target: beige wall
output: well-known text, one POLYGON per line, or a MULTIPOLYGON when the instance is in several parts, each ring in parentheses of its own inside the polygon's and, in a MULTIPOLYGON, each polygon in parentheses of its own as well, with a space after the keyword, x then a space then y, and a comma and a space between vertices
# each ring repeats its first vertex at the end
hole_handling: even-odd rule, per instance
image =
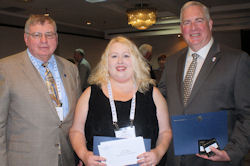
MULTIPOLYGON (((58 47, 56 51, 57 54, 66 58, 72 58, 74 49, 79 48, 83 48, 86 53, 86 58, 90 63, 93 68, 100 59, 100 57, 106 46, 108 42, 107 40, 80 36, 64 34, 59 34, 59 43, 58 47)), ((170 55, 185 47, 186 45, 182 38, 178 38, 177 35, 169 35, 167 36, 153 36, 141 38, 129 38, 132 40, 139 46, 144 43, 152 44, 153 48, 153 57, 151 61, 154 69, 158 68, 157 58, 161 53, 165 53, 168 55, 170 55)), ((7 56, 21 51, 25 49, 25 45, 23 39, 23 28, 16 28, 10 27, 0 26, 0 59, 7 56)), ((223 32, 215 32, 213 37, 221 42, 235 48, 241 48, 241 44, 240 31, 227 31, 223 32)))
POLYGON ((58 47, 56 51, 57 54, 66 58, 73 58, 73 53, 75 49, 80 48, 84 49, 86 56, 85 58, 89 61, 90 65, 93 67, 97 64, 108 42, 107 40, 92 38, 77 36, 71 35, 59 34, 59 42, 58 47))
POLYGON ((161 36, 149 37, 141 39, 133 39, 138 46, 138 48, 141 44, 146 43, 150 44, 153 48, 152 52, 153 56, 150 62, 153 68, 153 69, 157 69, 158 67, 157 57, 161 54, 165 54, 168 56, 173 54, 185 47, 186 47, 186 44, 182 38, 178 38, 177 35, 170 35, 168 36, 161 36))
MULTIPOLYGON (((152 64, 153 69, 157 69, 158 68, 157 57, 162 53, 164 53, 168 55, 171 55, 185 47, 186 47, 186 44, 182 37, 178 38, 177 35, 170 35, 166 36, 161 36, 147 37, 139 39, 135 38, 136 39, 131 39, 139 46, 144 43, 147 43, 153 46, 153 56, 150 63, 152 64)), ((231 47, 241 49, 241 40, 240 31, 226 31, 224 32, 214 32, 213 35, 215 39, 219 41, 219 42, 227 45, 231 47)))
MULTIPOLYGON (((73 58, 73 53, 76 48, 82 48, 85 50, 86 54, 86 58, 90 63, 91 66, 95 66, 98 61, 99 61, 100 57, 106 46, 108 41, 103 39, 85 37, 72 35, 62 34, 59 33, 58 44, 57 50, 55 52, 59 55, 66 58, 73 58)), ((0 58, 1 58, 17 53, 26 49, 26 48, 23 37, 23 29, 19 28, 13 28, 0 26, 0 58)))
POLYGON ((2 58, 9 55, 19 52, 25 49, 24 39, 23 34, 24 30, 19 28, 12 28, 1 26, 0 27, 0 58, 2 58))

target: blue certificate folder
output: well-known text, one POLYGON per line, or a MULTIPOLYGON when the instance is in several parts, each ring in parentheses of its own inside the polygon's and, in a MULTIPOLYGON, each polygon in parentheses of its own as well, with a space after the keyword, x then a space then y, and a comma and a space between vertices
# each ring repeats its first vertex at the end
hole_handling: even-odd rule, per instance
MULTIPOLYGON (((103 136, 94 136, 93 145, 93 152, 94 154, 99 156, 99 151, 97 146, 100 145, 101 142, 110 141, 120 139, 122 138, 111 137, 103 136)), ((151 139, 144 139, 144 143, 146 151, 150 151, 151 149, 151 139)), ((132 166, 136 166, 139 164, 134 164, 136 165, 130 165, 132 166)))
POLYGON ((227 124, 227 112, 225 111, 221 111, 217 112, 213 112, 198 114, 180 115, 171 117, 171 122, 173 135, 173 139, 174 149, 175 155, 180 155, 197 154, 198 152, 198 140, 206 140, 214 138, 216 139, 219 145, 220 149, 224 149, 228 141, 227 124))

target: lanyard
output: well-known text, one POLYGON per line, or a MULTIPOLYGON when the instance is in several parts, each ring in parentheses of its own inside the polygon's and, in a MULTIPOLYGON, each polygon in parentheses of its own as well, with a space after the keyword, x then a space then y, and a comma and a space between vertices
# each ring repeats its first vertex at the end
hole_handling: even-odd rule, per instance
MULTIPOLYGON (((117 114, 115 105, 112 93, 112 90, 110 81, 108 81, 108 86, 107 84, 109 99, 111 109, 113 124, 116 128, 118 131, 119 129, 117 122, 118 122, 117 118, 117 114)), ((132 127, 133 123, 133 122, 135 114, 135 103, 136 95, 134 94, 132 99, 130 111, 130 124, 132 127)))

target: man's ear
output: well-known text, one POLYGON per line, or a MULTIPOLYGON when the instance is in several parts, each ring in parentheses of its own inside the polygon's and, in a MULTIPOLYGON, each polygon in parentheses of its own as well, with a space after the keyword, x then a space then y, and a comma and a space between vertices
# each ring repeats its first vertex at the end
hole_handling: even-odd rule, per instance
POLYGON ((28 38, 28 34, 24 33, 24 40, 27 47, 28 38))
POLYGON ((212 19, 209 20, 209 25, 210 31, 212 31, 213 23, 212 19))

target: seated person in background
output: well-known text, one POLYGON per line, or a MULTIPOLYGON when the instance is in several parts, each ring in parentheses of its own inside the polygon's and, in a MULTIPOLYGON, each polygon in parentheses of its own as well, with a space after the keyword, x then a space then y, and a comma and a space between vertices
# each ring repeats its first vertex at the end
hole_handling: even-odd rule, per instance
POLYGON ((135 135, 151 139, 151 152, 146 152, 138 156, 138 163, 148 165, 155 165, 160 162, 161 159, 167 150, 172 136, 172 132, 170 126, 167 106, 164 98, 159 91, 154 85, 154 80, 150 78, 149 67, 137 48, 136 45, 126 38, 122 37, 114 37, 109 43, 101 58, 101 60, 91 75, 88 82, 92 85, 86 89, 80 98, 78 102, 72 128, 70 130, 70 139, 73 147, 79 158, 83 161, 85 165, 105 165, 105 163, 99 162, 105 160, 103 157, 94 155, 92 151, 93 149, 93 136, 108 136, 115 137, 115 135, 112 114, 110 104, 113 103, 116 109, 118 122, 116 123, 120 128, 129 126, 131 123, 135 128, 135 135), (130 110, 135 111, 134 120, 130 120, 130 110))
POLYGON ((154 71, 156 78, 157 85, 159 83, 162 73, 164 69, 164 67, 166 60, 166 56, 167 58, 166 54, 162 54, 158 57, 157 61, 158 59, 158 63, 159 67, 156 71, 155 69, 154 71))

